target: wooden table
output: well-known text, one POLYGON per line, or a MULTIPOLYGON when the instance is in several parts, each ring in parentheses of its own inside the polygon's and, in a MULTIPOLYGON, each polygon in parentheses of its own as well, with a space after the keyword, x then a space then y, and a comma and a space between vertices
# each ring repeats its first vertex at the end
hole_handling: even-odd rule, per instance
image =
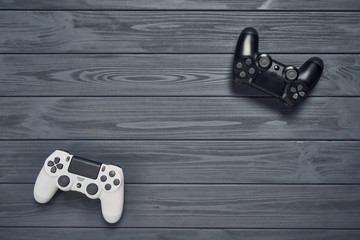
POLYGON ((360 2, 356 0, 285 1, 241 0, 182 1, 110 0, 56 1, 0 0, 0 235, 0 239, 144 239, 254 239, 258 240, 319 239, 360 239, 360 2), (125 175, 125 207, 121 222, 109 226, 102 218, 99 200, 88 200, 84 195, 74 192, 58 193, 49 204, 41 205, 34 201, 32 193, 34 181, 46 157, 57 148, 64 149, 82 157, 121 165, 125 175), (256 27, 260 36, 260 51, 268 52, 278 61, 299 66, 311 56, 319 56, 325 61, 325 70, 322 78, 306 102, 292 110, 283 106, 281 102, 246 86, 236 87, 231 80, 231 66, 235 45, 240 31, 247 26, 256 27))

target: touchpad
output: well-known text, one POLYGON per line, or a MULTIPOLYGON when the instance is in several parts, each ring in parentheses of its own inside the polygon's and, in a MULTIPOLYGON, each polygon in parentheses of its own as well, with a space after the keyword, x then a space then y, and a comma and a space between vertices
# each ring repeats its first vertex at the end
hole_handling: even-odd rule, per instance
POLYGON ((257 86, 261 88, 271 92, 276 95, 279 96, 282 94, 286 84, 284 81, 268 75, 266 75, 261 72, 260 71, 257 77, 253 83, 257 86))
POLYGON ((89 178, 94 179, 96 179, 98 175, 99 169, 100 171, 101 164, 90 160, 74 156, 73 157, 70 164, 70 165, 68 169, 69 172, 72 173, 89 178))

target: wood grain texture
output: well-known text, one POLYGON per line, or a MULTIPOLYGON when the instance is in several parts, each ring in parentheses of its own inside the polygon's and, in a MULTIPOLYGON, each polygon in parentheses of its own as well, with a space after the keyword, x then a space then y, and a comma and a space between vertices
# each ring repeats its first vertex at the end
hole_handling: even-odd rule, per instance
POLYGON ((14 0, 10 1, 6 0, 0 0, 0 9, 42 9, 49 10, 53 9, 57 10, 61 9, 65 10, 78 9, 90 9, 133 10, 152 10, 156 9, 161 10, 286 10, 360 10, 360 3, 356 0, 322 0, 318 1, 306 0, 299 1, 293 0, 220 0, 180 0, 169 0, 155 1, 139 0, 135 1, 131 0, 124 0, 120 1, 114 0, 104 0, 100 2, 95 0, 89 0, 75 1, 65 0, 60 2, 48 0, 37 1, 35 0, 14 0))
POLYGON ((360 230, 326 230, 328 229, 314 230, 308 229, 304 230, 288 229, 167 229, 160 229, 138 228, 134 229, 120 228, 46 228, 2 228, 0 232, 0 238, 3 240, 36 240, 40 239, 57 240, 60 236, 64 239, 70 240, 87 239, 107 239, 138 240, 156 240, 163 239, 186 240, 194 240, 192 239, 203 240, 215 239, 230 240, 246 239, 249 240, 299 240, 303 239, 312 240, 336 240, 340 239, 353 240, 358 240, 360 236, 360 230))
MULTIPOLYGON (((46 55, 27 54, 23 55, 0 55, 0 76, 1 82, 0 95, 5 96, 265 96, 265 94, 246 85, 239 87, 233 86, 231 74, 231 69, 233 58, 233 54, 220 54, 216 55, 206 54, 101 54, 88 55, 66 54, 46 55)), ((358 78, 360 71, 360 58, 359 54, 341 55, 329 55, 319 54, 325 63, 325 70, 321 79, 315 89, 311 92, 311 96, 360 96, 360 82, 358 78)), ((296 55, 273 54, 273 58, 288 65, 300 66, 313 55, 306 54, 296 55)))
POLYGON ((40 98, 26 97, 22 98, 2 97, 0 101, 0 139, 139 139, 235 139, 239 140, 250 139, 327 140, 360 140, 359 98, 309 98, 301 105, 293 109, 286 108, 280 100, 268 97, 258 98, 204 97, 200 98, 182 97, 101 97, 94 98, 82 97, 70 97, 66 98, 52 97, 44 97, 40 98))
MULTIPOLYGON (((114 225, 114 227, 155 227, 228 228, 360 228, 360 186, 356 185, 319 185, 315 186, 295 185, 182 185, 163 184, 155 185, 150 184, 142 185, 127 184, 125 188, 125 207, 121 221, 114 225)), ((89 199, 77 192, 60 192, 46 205, 37 204, 32 198, 33 184, 0 184, 0 225, 5 226, 90 227, 110 227, 102 218, 99 201, 89 199)))
POLYGON ((360 48, 360 43, 358 39, 360 31, 360 15, 356 12, 238 12, 214 11, 210 12, 202 11, 197 12, 191 11, 139 11, 79 11, 75 12, 57 11, 3 11, 0 17, 0 52, 9 53, 62 53, 66 52, 99 53, 233 53, 240 30, 251 25, 260 31, 260 51, 284 53, 327 53, 331 52, 352 53, 360 48))
POLYGON ((147 239, 184 239, 317 240, 360 239, 360 112, 360 59, 360 1, 354 0, 252 0, 166 0, 156 1, 138 0, 70 1, 0 0, 0 239, 147 239), (80 156, 103 162, 121 164, 125 174, 125 206, 123 219, 110 227, 102 218, 99 200, 90 200, 78 192, 58 193, 50 203, 43 205, 37 204, 32 197, 33 184, 45 158, 56 148, 66 149, 80 156), (248 86, 238 87, 232 83, 230 74, 234 48, 240 31, 248 25, 257 28, 260 35, 260 51, 271 53, 278 61, 298 66, 311 56, 320 56, 326 62, 323 77, 307 101, 293 110, 285 108, 279 100, 273 99, 248 86))
POLYGON ((103 162, 118 164, 123 168, 127 183, 206 183, 210 184, 219 183, 264 183, 285 184, 296 183, 317 184, 342 183, 356 184, 360 183, 360 164, 359 160, 360 152, 360 142, 338 141, 331 142, 310 141, 304 142, 282 141, 163 141, 12 141, 8 142, 0 142, 0 183, 34 183, 37 176, 47 156, 51 154, 55 149, 65 149, 76 155, 103 162))

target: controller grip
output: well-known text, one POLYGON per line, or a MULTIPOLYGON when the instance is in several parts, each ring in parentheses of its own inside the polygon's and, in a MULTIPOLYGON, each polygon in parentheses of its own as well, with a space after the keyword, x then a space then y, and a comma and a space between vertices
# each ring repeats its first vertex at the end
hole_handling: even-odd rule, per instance
POLYGON ((309 90, 312 90, 313 88, 319 80, 322 74, 324 67, 324 65, 323 60, 317 57, 313 57, 308 60, 300 67, 299 72, 299 77, 298 79, 307 83, 309 90))
POLYGON ((58 189, 56 182, 54 178, 47 175, 43 167, 40 172, 36 180, 33 193, 35 200, 39 203, 45 203, 49 201, 54 195, 58 189))
POLYGON ((237 60, 242 56, 251 56, 259 51, 258 50, 259 39, 257 31, 254 28, 248 27, 241 32, 239 37, 238 40, 235 53, 235 60, 237 60))
POLYGON ((113 192, 107 193, 102 193, 99 198, 100 198, 101 204, 102 213, 105 220, 109 223, 115 223, 121 218, 123 210, 124 198, 124 188, 122 185, 119 189, 113 192))

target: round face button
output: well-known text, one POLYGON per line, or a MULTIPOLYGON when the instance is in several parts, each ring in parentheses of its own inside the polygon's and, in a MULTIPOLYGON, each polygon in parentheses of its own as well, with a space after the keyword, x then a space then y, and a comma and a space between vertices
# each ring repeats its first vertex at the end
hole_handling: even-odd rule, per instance
POLYGON ((251 59, 247 59, 245 62, 247 66, 248 64, 248 66, 252 64, 252 60, 251 59))
POLYGON ((250 74, 254 74, 255 73, 255 69, 254 68, 250 68, 249 71, 250 74))
POLYGON ((106 184, 105 187, 106 190, 110 190, 111 189, 111 185, 110 184, 106 184))
POLYGON ((58 183, 61 187, 65 187, 69 185, 70 182, 70 178, 68 176, 64 175, 60 176, 58 179, 58 183))
POLYGON ((236 68, 241 69, 243 66, 241 62, 239 62, 236 64, 236 68))
POLYGON ((86 188, 86 190, 89 195, 93 195, 97 193, 98 191, 98 186, 96 184, 92 183, 90 183, 86 188))
POLYGON ((239 75, 242 79, 243 78, 247 75, 246 74, 243 70, 242 73, 241 71, 239 75))
POLYGON ((102 175, 100 179, 103 183, 104 182, 108 179, 107 178, 104 174, 103 177, 102 175))
POLYGON ((261 57, 259 60, 259 66, 262 68, 267 68, 269 67, 271 63, 269 58, 267 57, 261 57))
POLYGON ((111 170, 109 173, 110 178, 111 177, 114 177, 115 175, 115 171, 111 170))
POLYGON ((115 179, 113 182, 115 186, 118 186, 120 184, 120 180, 119 179, 115 179))
POLYGON ((291 80, 295 80, 298 76, 298 75, 297 71, 293 69, 290 69, 286 71, 285 75, 287 79, 293 81, 291 80))

